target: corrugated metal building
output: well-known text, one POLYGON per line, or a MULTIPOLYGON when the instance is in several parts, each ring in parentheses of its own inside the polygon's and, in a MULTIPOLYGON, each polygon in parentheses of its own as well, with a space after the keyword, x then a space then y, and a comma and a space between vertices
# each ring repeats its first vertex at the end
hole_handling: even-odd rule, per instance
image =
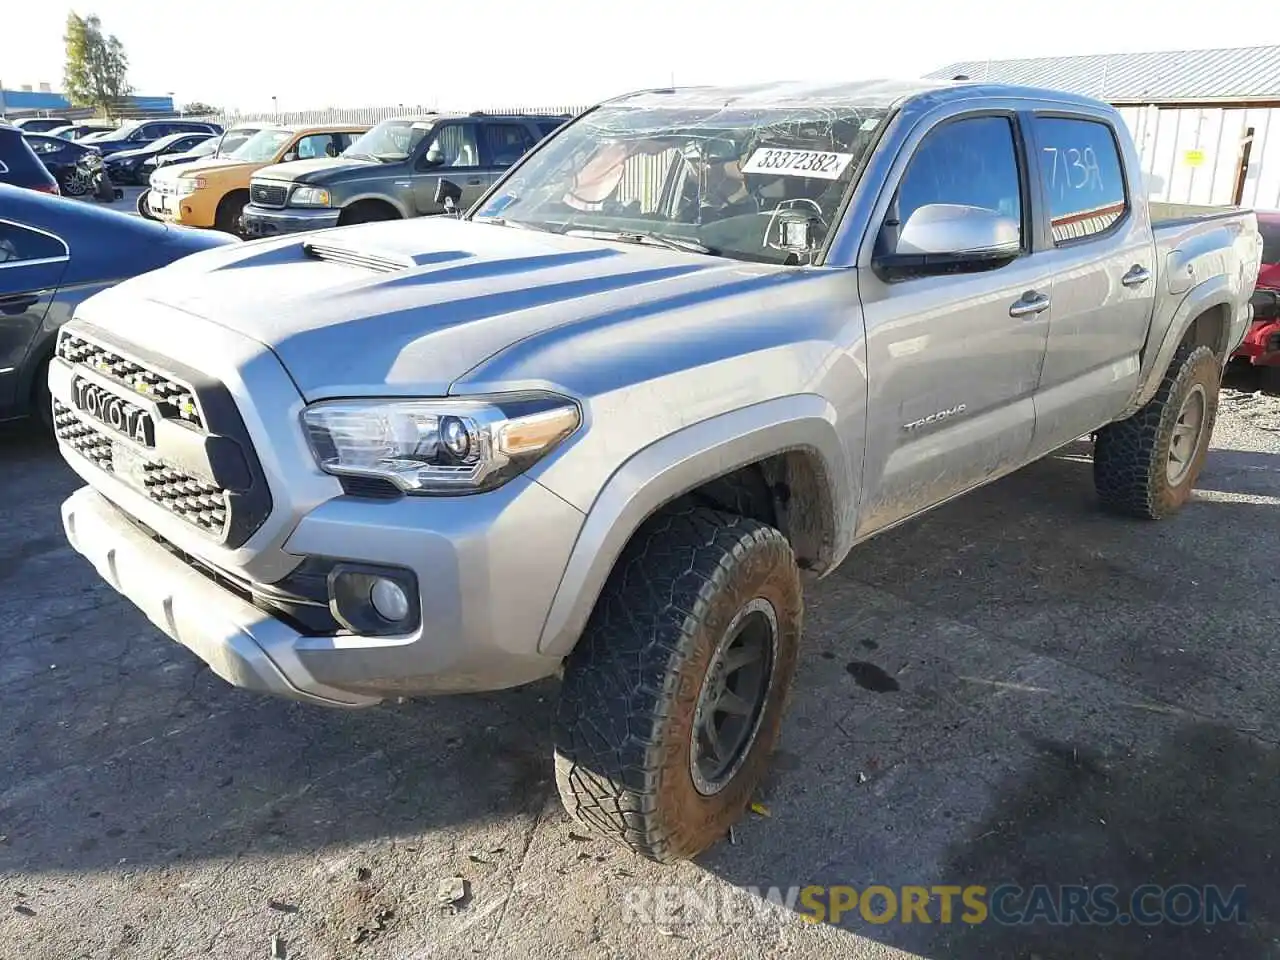
POLYGON ((1255 47, 954 63, 928 75, 935 78, 966 77, 973 80, 1025 84, 1058 89, 1102 99, 1118 107, 1137 144, 1152 199, 1180 202, 1224 204, 1237 203, 1260 209, 1280 209, 1280 46, 1255 47))

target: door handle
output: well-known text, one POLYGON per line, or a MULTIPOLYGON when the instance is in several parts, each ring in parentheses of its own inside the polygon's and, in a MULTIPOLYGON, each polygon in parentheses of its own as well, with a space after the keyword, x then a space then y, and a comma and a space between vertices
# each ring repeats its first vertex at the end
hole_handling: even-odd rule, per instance
POLYGON ((6 314, 13 315, 24 311, 38 302, 41 296, 38 292, 0 297, 0 311, 6 314))
POLYGON ((482 178, 474 177, 467 180, 467 184, 473 186, 482 185, 482 178))
POLYGON ((1009 316, 1017 318, 1037 315, 1050 307, 1050 299, 1049 295, 1031 291, 1027 291, 1009 307, 1009 316))
POLYGON ((1147 282, 1151 277, 1150 272, 1140 265, 1136 263, 1121 279, 1122 284, 1128 287, 1137 287, 1147 282))

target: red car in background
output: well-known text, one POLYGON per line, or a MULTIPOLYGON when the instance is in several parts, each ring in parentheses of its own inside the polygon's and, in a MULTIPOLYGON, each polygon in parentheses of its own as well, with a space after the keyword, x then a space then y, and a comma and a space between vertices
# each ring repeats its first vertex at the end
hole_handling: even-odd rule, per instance
POLYGON ((1251 302, 1254 310, 1253 322, 1244 340, 1233 356, 1263 368, 1264 384, 1268 389, 1280 390, 1280 211, 1259 211, 1256 215, 1263 242, 1262 264, 1251 302))

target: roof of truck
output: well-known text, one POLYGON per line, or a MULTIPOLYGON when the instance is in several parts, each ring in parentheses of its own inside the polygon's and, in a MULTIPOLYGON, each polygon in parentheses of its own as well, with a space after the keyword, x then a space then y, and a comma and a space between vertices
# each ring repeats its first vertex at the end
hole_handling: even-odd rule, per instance
POLYGON ((1062 91, 1026 86, 966 81, 914 78, 910 79, 879 79, 838 83, 799 82, 793 81, 731 86, 698 86, 642 90, 609 99, 606 103, 625 103, 649 106, 700 106, 733 104, 740 107, 793 105, 797 106, 848 105, 888 109, 910 99, 929 96, 939 101, 989 97, 1024 99, 1042 99, 1065 103, 1094 106, 1105 105, 1095 99, 1062 91))

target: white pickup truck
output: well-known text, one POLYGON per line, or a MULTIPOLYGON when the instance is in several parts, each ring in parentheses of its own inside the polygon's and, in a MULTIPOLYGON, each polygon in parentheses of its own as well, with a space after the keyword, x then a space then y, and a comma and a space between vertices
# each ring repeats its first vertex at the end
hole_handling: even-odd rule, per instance
POLYGON ((966 83, 862 84, 650 91, 605 102, 567 124, 528 153, 464 216, 344 227, 203 252, 88 299, 62 331, 49 377, 60 449, 86 482, 62 507, 69 541, 162 629, 235 685, 332 706, 363 706, 388 696, 496 689, 562 674, 553 738, 558 785, 569 811, 593 828, 656 861, 691 857, 722 836, 747 805, 777 738, 802 639, 801 571, 825 576, 864 539, 1090 434, 1101 504, 1135 517, 1164 518, 1186 502, 1209 447, 1223 365, 1246 331, 1261 247, 1253 213, 1149 205, 1134 146, 1114 108, 1052 91, 966 83))

